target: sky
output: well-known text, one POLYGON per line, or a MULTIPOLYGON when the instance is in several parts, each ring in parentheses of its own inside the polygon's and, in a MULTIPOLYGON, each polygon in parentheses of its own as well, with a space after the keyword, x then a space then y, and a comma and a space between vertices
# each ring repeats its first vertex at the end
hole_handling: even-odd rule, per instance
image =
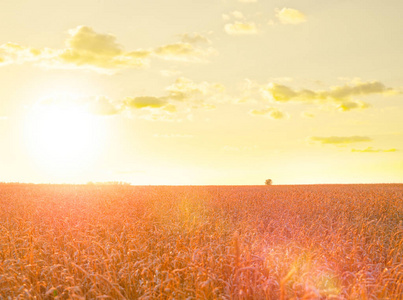
POLYGON ((140 185, 261 185, 269 177, 277 184, 366 183, 403 183, 403 41, 401 37, 403 2, 399 0, 341 0, 337 1, 289 0, 186 0, 74 0, 64 1, 42 0, 2 0, 0 14, 0 182, 75 183, 119 181, 140 185))

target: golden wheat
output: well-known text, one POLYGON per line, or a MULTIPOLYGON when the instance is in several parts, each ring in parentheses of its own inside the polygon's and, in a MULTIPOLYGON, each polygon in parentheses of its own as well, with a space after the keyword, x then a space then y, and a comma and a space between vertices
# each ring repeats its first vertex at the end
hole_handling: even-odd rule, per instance
POLYGON ((403 185, 357 185, 198 187, 161 187, 38 185, 23 185, 1 184, 0 189, 0 299, 402 299, 403 287, 403 185))

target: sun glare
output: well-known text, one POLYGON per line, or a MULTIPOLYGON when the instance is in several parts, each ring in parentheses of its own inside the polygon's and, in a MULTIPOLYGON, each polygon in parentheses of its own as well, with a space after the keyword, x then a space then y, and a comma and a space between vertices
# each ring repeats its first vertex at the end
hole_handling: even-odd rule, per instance
POLYGON ((80 175, 86 167, 89 167, 94 161, 99 152, 102 135, 102 129, 93 117, 80 106, 56 105, 40 105, 33 110, 28 119, 26 125, 26 139, 27 149, 34 159, 38 166, 56 181, 79 181, 80 175))

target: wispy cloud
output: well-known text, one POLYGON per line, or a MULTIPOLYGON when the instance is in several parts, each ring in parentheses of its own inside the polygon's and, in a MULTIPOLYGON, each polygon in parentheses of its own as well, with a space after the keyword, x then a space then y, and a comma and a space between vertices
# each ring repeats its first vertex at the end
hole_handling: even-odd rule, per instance
POLYGON ((15 43, 9 42, 4 44, 0 45, 0 65, 17 64, 21 64, 27 62, 36 62, 43 59, 49 59, 54 58, 55 54, 54 50, 48 49, 47 48, 43 49, 38 49, 31 47, 25 47, 15 43))
MULTIPOLYGON (((245 14, 239 11, 233 11, 222 15, 222 18, 226 23, 224 27, 225 32, 230 35, 254 35, 260 33, 263 24, 259 18, 252 18, 245 16, 245 14)), ((291 24, 296 25, 307 21, 306 16, 301 12, 295 9, 289 8, 283 8, 281 9, 276 9, 275 14, 277 21, 270 20, 265 23, 271 26, 279 24, 291 24)), ((244 0, 239 2, 251 3, 258 1, 244 0)))
POLYGON ((181 72, 177 70, 173 69, 174 70, 165 69, 167 70, 160 70, 160 74, 165 77, 167 77, 178 76, 181 72))
POLYGON ((372 81, 368 82, 356 82, 351 85, 346 85, 333 87, 328 90, 316 91, 308 89, 295 90, 288 86, 275 83, 271 83, 261 88, 261 91, 264 97, 277 102, 287 102, 292 101, 310 103, 319 103, 323 104, 330 103, 334 105, 339 109, 343 111, 348 111, 354 109, 359 109, 368 108, 368 104, 360 100, 353 99, 353 97, 362 97, 375 94, 386 95, 390 95, 397 92, 395 89, 387 87, 382 83, 378 81, 372 81))
POLYGON ((284 24, 292 24, 294 25, 306 22, 306 17, 303 13, 296 9, 288 8, 282 8, 281 10, 279 9, 276 10, 276 16, 281 23, 284 24))
POLYGON ((225 24, 224 28, 227 34, 232 35, 253 35, 258 33, 257 25, 253 22, 243 21, 236 21, 232 23, 225 24))
POLYGON ((316 142, 322 144, 345 145, 350 144, 364 142, 368 142, 372 141, 372 138, 365 136, 337 136, 323 137, 319 137, 311 136, 313 137, 309 137, 309 141, 314 142, 316 142))
POLYGON ((191 62, 196 62, 205 61, 205 57, 215 52, 211 49, 203 49, 195 47, 194 44, 185 42, 179 42, 175 43, 169 44, 156 48, 153 53, 159 57, 168 60, 182 61, 191 62))
POLYGON ((230 35, 253 35, 258 33, 258 27, 255 22, 248 20, 247 19, 242 12, 238 11, 234 11, 223 15, 223 20, 228 22, 230 23, 225 24, 224 27, 225 32, 230 35))
POLYGON ((354 152, 369 153, 373 153, 390 152, 394 152, 398 151, 398 150, 394 148, 388 149, 375 149, 372 147, 368 147, 364 149, 353 149, 350 151, 354 152))
POLYGON ((209 108, 213 108, 214 105, 224 100, 225 98, 225 88, 222 84, 218 83, 214 83, 204 82, 197 83, 189 79, 184 77, 180 77, 171 85, 166 88, 168 94, 166 97, 172 100, 183 102, 190 104, 194 107, 209 108))
POLYGON ((301 115, 302 117, 311 119, 315 117, 315 114, 314 114, 310 112, 302 112, 301 115))
POLYGON ((269 108, 259 109, 261 110, 257 109, 250 110, 249 114, 256 116, 262 116, 267 117, 273 119, 284 119, 286 116, 287 115, 278 109, 273 107, 267 107, 269 108))
POLYGON ((97 96, 99 97, 94 97, 88 101, 88 111, 94 115, 109 116, 115 115, 121 112, 123 108, 123 105, 114 102, 110 99, 104 96, 97 96))
POLYGON ((182 43, 197 44, 203 44, 203 43, 207 44, 211 44, 211 41, 204 35, 197 33, 187 33, 180 35, 182 43))
POLYGON ((33 62, 49 68, 82 68, 106 72, 110 72, 110 70, 124 68, 136 68, 148 66, 152 57, 157 57, 165 60, 169 60, 195 62, 205 61, 207 56, 216 52, 210 47, 202 47, 195 45, 203 43, 208 44, 209 40, 202 35, 196 33, 190 34, 185 34, 181 36, 182 41, 157 47, 153 49, 138 49, 130 51, 126 51, 117 41, 116 37, 111 34, 99 33, 89 26, 79 26, 68 31, 69 36, 65 43, 67 48, 59 49, 44 48, 40 49, 20 45, 13 43, 7 43, 0 46, 0 65, 33 62))
POLYGON ((138 109, 145 108, 159 108, 163 107, 168 104, 167 100, 161 98, 149 96, 141 96, 143 97, 126 98, 125 101, 126 106, 129 107, 138 109))
POLYGON ((202 82, 196 82, 184 77, 179 77, 171 85, 167 86, 162 96, 138 95, 128 97, 118 100, 113 100, 105 96, 96 96, 81 98, 71 98, 65 99, 57 98, 52 98, 44 99, 38 102, 41 105, 66 105, 64 104, 83 106, 90 114, 101 116, 111 116, 121 114, 135 115, 144 119, 156 121, 176 121, 190 118, 190 112, 196 109, 211 110, 216 108, 216 104, 219 104, 226 99, 226 95, 224 86, 218 83, 202 82))

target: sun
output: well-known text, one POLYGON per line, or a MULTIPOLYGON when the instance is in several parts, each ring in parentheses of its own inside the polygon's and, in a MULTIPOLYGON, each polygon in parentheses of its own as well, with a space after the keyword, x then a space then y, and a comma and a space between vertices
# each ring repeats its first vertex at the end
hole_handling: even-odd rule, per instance
POLYGON ((90 167, 99 153, 103 130, 99 126, 99 122, 81 106, 77 105, 55 104, 49 105, 39 105, 32 110, 26 122, 26 148, 28 152, 41 172, 46 172, 51 179, 57 182, 75 182, 79 181, 80 176, 84 173, 86 168, 90 167))

